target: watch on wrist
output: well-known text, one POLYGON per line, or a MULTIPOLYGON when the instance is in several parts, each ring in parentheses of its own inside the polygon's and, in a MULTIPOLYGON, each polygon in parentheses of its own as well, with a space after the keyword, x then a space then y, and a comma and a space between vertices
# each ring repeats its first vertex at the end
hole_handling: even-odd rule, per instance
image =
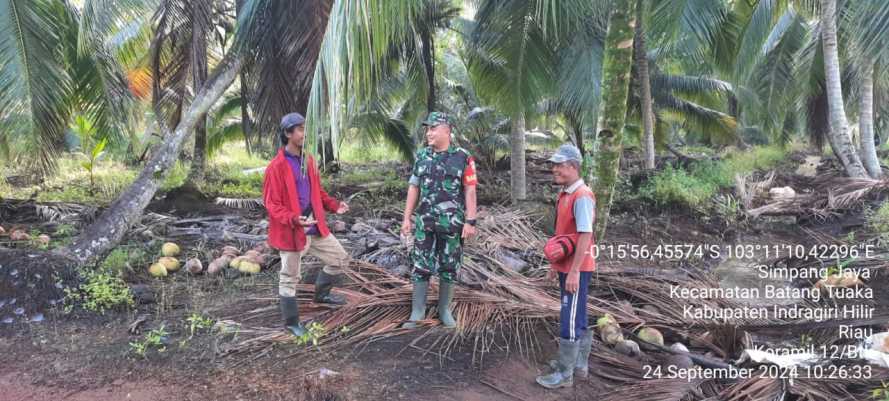
POLYGON ((477 222, 477 220, 475 219, 468 219, 464 222, 467 224, 472 226, 476 226, 477 222))

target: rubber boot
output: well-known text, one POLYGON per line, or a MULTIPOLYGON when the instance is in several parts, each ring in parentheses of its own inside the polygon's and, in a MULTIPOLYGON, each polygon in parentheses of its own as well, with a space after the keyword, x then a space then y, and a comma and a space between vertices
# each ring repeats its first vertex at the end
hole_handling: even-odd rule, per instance
POLYGON ((412 304, 412 309, 409 321, 403 324, 401 328, 416 328, 419 324, 416 322, 423 320, 425 317, 427 297, 427 293, 429 282, 427 281, 415 281, 413 285, 412 304))
POLYGON ((288 297, 280 296, 280 305, 285 327, 289 332, 295 336, 300 337, 304 335, 307 331, 300 323, 298 306, 296 297, 288 297))
POLYGON ((320 303, 338 305, 342 305, 346 304, 345 299, 341 296, 331 293, 331 290, 338 281, 341 275, 332 275, 324 272, 323 268, 318 272, 315 285, 314 303, 320 303))
MULTIPOLYGON (((581 378, 587 378, 589 373, 589 356, 591 349, 593 338, 593 333, 588 329, 585 334, 577 340, 580 342, 577 360, 575 365, 574 376, 581 378)), ((548 364, 552 371, 558 370, 558 360, 550 360, 548 364)))
POLYGON ((439 292, 438 309, 439 319, 445 328, 455 328, 457 324, 450 309, 450 304, 453 298, 455 289, 454 283, 441 280, 439 286, 439 292))
POLYGON ((575 366, 574 375, 581 378, 586 379, 589 374, 589 355, 591 351, 593 336, 592 332, 588 329, 580 340, 579 348, 575 366))
POLYGON ((573 378, 574 368, 576 364, 580 346, 580 341, 572 341, 561 338, 559 340, 558 363, 558 369, 549 374, 537 377, 535 382, 547 388, 552 389, 563 387, 569 387, 573 385, 573 378))

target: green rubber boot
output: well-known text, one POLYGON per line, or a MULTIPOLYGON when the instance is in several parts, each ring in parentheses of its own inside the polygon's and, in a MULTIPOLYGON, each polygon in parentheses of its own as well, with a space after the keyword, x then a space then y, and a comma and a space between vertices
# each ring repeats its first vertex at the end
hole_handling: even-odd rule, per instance
MULTIPOLYGON (((589 357, 593 340, 593 333, 589 329, 584 335, 578 339, 579 345, 578 357, 575 365, 574 376, 581 378, 587 378, 589 373, 589 357)), ((552 371, 556 371, 559 365, 557 360, 550 360, 548 364, 552 371)))
POLYGON ((412 305, 412 309, 409 321, 403 324, 401 328, 416 328, 419 324, 416 322, 423 320, 425 317, 427 297, 427 291, 429 283, 428 281, 415 281, 413 285, 412 305))
POLYGON ((288 297, 280 296, 280 306, 286 329, 295 336, 300 337, 304 335, 307 331, 300 323, 298 306, 296 297, 288 297))
POLYGON ((558 363, 558 367, 554 372, 536 378, 537 383, 549 389, 573 386, 573 379, 574 369, 576 364, 580 346, 580 341, 572 341, 561 338, 559 340, 558 363))
POLYGON ((450 309, 450 304, 453 298, 455 290, 455 286, 454 283, 441 280, 439 287, 439 292, 438 309, 439 319, 444 327, 449 328, 455 328, 457 324, 450 309))

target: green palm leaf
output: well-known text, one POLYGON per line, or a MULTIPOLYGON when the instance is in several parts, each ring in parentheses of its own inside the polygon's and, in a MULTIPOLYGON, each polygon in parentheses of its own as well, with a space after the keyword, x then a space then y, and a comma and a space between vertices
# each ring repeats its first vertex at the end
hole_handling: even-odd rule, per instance
POLYGON ((36 167, 43 172, 52 171, 56 165, 53 155, 61 149, 62 139, 70 110, 65 103, 66 96, 71 90, 70 79, 65 69, 58 29, 60 16, 57 2, 49 0, 1 0, 0 5, 0 110, 4 110, 3 121, 17 123, 4 129, 0 136, 8 136, 8 139, 26 144, 38 155, 36 167))

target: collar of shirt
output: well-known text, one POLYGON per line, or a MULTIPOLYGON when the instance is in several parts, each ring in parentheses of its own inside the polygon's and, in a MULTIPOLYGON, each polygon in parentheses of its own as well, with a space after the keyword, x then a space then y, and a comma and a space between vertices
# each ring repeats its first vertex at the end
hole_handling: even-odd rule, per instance
POLYGON ((575 182, 571 185, 563 189, 563 192, 570 194, 574 192, 582 185, 584 185, 584 180, 581 178, 575 182))
POLYGON ((300 155, 296 155, 290 154, 285 148, 284 153, 285 157, 291 158, 300 161, 302 160, 302 156, 300 155))
POLYGON ((431 146, 427 146, 429 155, 433 155, 447 152, 448 153, 452 153, 456 152, 456 147, 452 142, 447 149, 442 151, 437 151, 431 146))

